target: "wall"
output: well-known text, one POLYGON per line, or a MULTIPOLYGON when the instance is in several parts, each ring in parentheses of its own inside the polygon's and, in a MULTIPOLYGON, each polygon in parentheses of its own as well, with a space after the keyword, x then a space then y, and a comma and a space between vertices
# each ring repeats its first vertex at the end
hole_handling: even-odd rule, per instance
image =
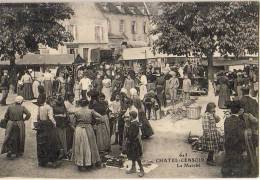
POLYGON ((94 3, 90 2, 86 3, 82 2, 78 3, 71 3, 71 7, 74 9, 75 15, 69 21, 65 22, 65 24, 70 23, 68 24, 76 25, 77 27, 77 37, 74 41, 74 42, 81 43, 108 43, 108 29, 107 22, 103 15, 100 11, 95 5, 94 3), (99 41, 95 40, 95 27, 100 25, 103 29, 103 39, 99 41))
POLYGON ((107 48, 108 46, 108 27, 107 20, 101 12, 95 5, 95 3, 91 2, 78 2, 74 3, 70 3, 71 8, 73 9, 75 13, 73 17, 69 20, 63 21, 63 25, 68 28, 70 25, 74 25, 72 32, 72 33, 74 37, 74 41, 69 43, 65 43, 64 42, 65 46, 59 46, 58 50, 48 48, 46 49, 42 48, 41 53, 56 54, 67 54, 69 50, 66 47, 67 44, 78 44, 78 48, 76 50, 81 57, 83 57, 83 48, 88 48, 88 63, 90 60, 90 53, 91 49, 102 48, 107 48), (103 28, 100 32, 101 37, 99 41, 95 37, 95 30, 96 26, 99 26, 103 28), (103 36, 101 35, 102 33, 103 31, 103 36))
POLYGON ((148 42, 147 34, 144 34, 143 29, 143 23, 146 22, 147 31, 147 33, 149 28, 148 23, 149 25, 148 17, 144 16, 140 16, 132 15, 134 16, 128 15, 114 14, 108 13, 103 14, 109 19, 110 23, 110 27, 111 33, 118 35, 120 35, 122 34, 119 29, 120 20, 124 20, 124 34, 128 37, 130 41, 135 41, 133 40, 148 42), (132 34, 131 29, 131 23, 132 21, 136 21, 137 25, 137 30, 136 34, 132 34))

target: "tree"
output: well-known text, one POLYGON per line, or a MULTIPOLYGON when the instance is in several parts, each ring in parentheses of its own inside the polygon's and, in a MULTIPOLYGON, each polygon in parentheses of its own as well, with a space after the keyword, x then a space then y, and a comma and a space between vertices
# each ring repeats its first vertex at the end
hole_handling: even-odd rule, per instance
POLYGON ((248 2, 195 2, 183 3, 169 2, 161 3, 160 6, 162 13, 156 16, 154 16, 152 21, 156 28, 150 32, 153 35, 157 35, 158 37, 153 43, 154 51, 157 51, 169 54, 178 55, 187 55, 192 54, 200 57, 205 56, 208 61, 208 75, 209 79, 213 78, 212 70, 213 64, 213 56, 216 51, 218 51, 223 55, 231 54, 238 58, 238 57, 247 53, 253 54, 258 52, 258 28, 259 6, 257 2, 250 1, 248 2))
MULTIPOLYGON (((21 57, 30 52, 36 52, 39 48, 39 43, 46 46, 57 49, 59 44, 63 45, 63 42, 72 41, 73 39, 72 35, 65 28, 62 24, 63 20, 70 19, 74 12, 67 4, 61 3, 32 3, 6 4, 2 3, 0 6, 0 55, 1 60, 10 60, 11 69, 15 70, 15 58, 17 54, 21 57)), ((15 78, 11 78, 12 84, 15 85, 15 78)), ((16 76, 16 73, 10 74, 16 76)))

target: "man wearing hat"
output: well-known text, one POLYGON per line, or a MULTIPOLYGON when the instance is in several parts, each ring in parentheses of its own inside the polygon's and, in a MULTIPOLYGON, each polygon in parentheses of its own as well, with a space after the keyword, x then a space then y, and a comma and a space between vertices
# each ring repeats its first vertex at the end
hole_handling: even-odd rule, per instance
POLYGON ((8 75, 8 71, 5 70, 3 76, 1 78, 1 86, 2 96, 0 102, 1 105, 4 106, 6 105, 6 100, 8 96, 9 88, 8 75))
POLYGON ((7 121, 6 131, 5 132, 5 136, 1 152, 1 154, 7 153, 7 157, 9 158, 13 158, 17 157, 22 156, 24 152, 25 138, 25 125, 24 121, 28 120, 31 116, 31 113, 23 106, 22 105, 23 101, 23 97, 21 96, 17 96, 15 100, 15 103, 9 106, 6 112, 4 117, 7 121), (24 118, 24 114, 26 115, 24 118))

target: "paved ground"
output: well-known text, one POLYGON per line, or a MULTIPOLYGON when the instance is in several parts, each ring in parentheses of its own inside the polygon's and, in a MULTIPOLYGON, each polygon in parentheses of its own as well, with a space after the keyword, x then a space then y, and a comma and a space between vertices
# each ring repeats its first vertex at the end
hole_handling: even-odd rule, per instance
MULTIPOLYGON (((150 139, 144 141, 144 155, 143 159, 148 160, 152 160, 158 164, 158 167, 144 176, 147 178, 187 178, 191 177, 196 178, 207 178, 212 177, 216 178, 221 177, 220 168, 219 166, 213 167, 207 166, 205 162, 207 154, 199 152, 192 152, 190 145, 185 142, 190 131, 194 134, 200 135, 202 132, 200 120, 193 120, 185 119, 177 121, 170 118, 165 118, 158 120, 150 120, 151 124, 156 134, 150 139), (179 162, 187 160, 187 158, 195 158, 196 162, 199 160, 203 162, 190 163, 179 162), (187 166, 198 166, 196 167, 185 167, 187 166)), ((51 169, 41 168, 37 166, 36 151, 36 141, 35 132, 31 130, 31 121, 35 116, 37 111, 36 106, 29 102, 25 102, 24 105, 32 112, 33 116, 26 124, 26 142, 25 153, 22 158, 11 161, 6 159, 6 155, 0 155, 0 177, 14 177, 63 178, 136 178, 137 174, 130 175, 126 175, 124 170, 122 170, 115 168, 105 168, 93 170, 86 172, 78 172, 76 167, 72 162, 64 161, 61 167, 57 169, 51 169)), ((201 112, 205 112, 206 102, 210 101, 216 102, 216 98, 200 97, 196 102, 203 107, 201 112)), ((0 148, 2 145, 4 134, 4 129, 0 129, 0 148)), ((0 117, 2 118, 7 107, 0 107, 0 117)), ((217 110, 218 114, 223 118, 223 112, 217 110)), ((223 126, 223 121, 219 123, 219 127, 223 126)), ((9 97, 8 102, 12 101, 13 97, 9 97)), ((118 147, 112 147, 116 149, 118 147)))

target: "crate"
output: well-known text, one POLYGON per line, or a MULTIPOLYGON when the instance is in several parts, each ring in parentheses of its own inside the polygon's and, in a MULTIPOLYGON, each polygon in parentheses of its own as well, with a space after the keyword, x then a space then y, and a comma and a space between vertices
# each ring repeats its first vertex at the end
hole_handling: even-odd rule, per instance
POLYGON ((200 119, 201 113, 201 106, 195 105, 190 105, 192 106, 188 106, 187 109, 187 117, 188 119, 192 119, 196 120, 200 119))

